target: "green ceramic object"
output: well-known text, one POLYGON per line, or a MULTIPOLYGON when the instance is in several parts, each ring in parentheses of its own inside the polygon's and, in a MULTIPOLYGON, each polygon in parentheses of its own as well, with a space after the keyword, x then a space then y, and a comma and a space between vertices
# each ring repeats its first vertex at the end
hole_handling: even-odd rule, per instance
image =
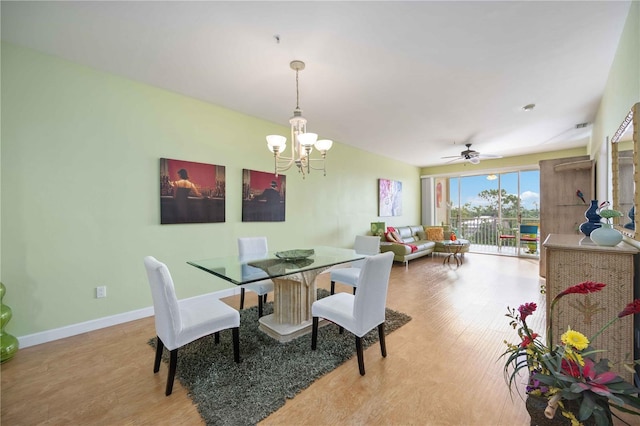
POLYGON ((0 354, 0 362, 3 363, 13 357, 18 350, 19 346, 18 339, 14 336, 5 332, 5 327, 12 317, 12 312, 11 308, 3 303, 2 300, 6 292, 6 288, 3 283, 0 282, 0 354))
POLYGON ((305 259, 311 256, 315 253, 313 249, 296 249, 292 250, 277 252, 275 253, 276 257, 286 260, 298 260, 305 259))

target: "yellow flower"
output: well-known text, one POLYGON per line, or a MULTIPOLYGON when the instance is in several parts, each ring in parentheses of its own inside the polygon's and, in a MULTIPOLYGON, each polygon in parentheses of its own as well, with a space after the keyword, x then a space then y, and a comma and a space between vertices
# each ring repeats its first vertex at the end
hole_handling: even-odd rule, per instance
POLYGON ((589 346, 589 340, 584 335, 579 332, 572 330, 569 328, 567 332, 564 333, 561 337, 562 342, 566 345, 576 348, 578 350, 583 350, 589 346))
POLYGON ((586 365, 585 364, 584 360, 582 356, 582 355, 577 352, 575 352, 568 347, 567 348, 565 352, 565 358, 574 362, 582 366, 586 365))
POLYGON ((570 420, 572 426, 579 426, 583 424, 581 423, 580 423, 573 413, 566 411, 562 410, 562 415, 570 420))

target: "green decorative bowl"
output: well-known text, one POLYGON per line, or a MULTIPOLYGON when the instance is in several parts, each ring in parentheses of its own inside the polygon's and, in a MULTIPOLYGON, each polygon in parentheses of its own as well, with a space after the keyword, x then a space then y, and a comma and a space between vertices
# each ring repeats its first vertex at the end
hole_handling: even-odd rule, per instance
POLYGON ((298 260, 305 259, 311 256, 315 253, 314 249, 296 249, 294 250, 290 250, 278 252, 275 253, 276 257, 286 260, 298 260))

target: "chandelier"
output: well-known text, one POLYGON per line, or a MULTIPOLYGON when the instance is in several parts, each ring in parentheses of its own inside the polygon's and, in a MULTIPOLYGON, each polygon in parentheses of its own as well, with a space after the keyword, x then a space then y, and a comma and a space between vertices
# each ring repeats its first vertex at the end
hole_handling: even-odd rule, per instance
POLYGON ((303 178, 313 170, 322 170, 325 177, 326 175, 325 161, 327 151, 332 147, 333 141, 325 139, 318 140, 318 135, 314 133, 307 133, 306 128, 307 121, 302 115, 302 111, 299 106, 298 73, 306 67, 303 61, 295 60, 290 63, 290 67, 296 72, 296 107, 292 116, 289 121, 291 128, 291 156, 285 156, 287 138, 279 135, 270 135, 266 136, 268 149, 274 154, 274 172, 277 177, 279 172, 287 171, 294 164, 298 167, 298 172, 302 174, 303 178), (311 158, 311 154, 314 148, 320 153, 320 158, 311 158))

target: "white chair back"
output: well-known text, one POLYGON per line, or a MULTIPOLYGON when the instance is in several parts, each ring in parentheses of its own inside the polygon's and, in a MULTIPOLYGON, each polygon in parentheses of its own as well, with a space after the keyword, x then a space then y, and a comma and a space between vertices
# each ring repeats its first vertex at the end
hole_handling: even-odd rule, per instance
POLYGON ((238 238, 238 252, 241 257, 257 255, 266 255, 268 251, 267 237, 244 237, 242 238, 238 238))
POLYGON ((166 265, 160 262, 151 256, 144 257, 144 262, 153 299, 156 331, 157 335, 168 349, 171 350, 178 348, 176 336, 182 328, 182 320, 173 282, 171 275, 166 265))
POLYGON ((385 252, 385 253, 374 255, 365 259, 360 273, 354 301, 354 310, 353 315, 356 321, 356 334, 359 332, 365 332, 377 326, 385 321, 385 313, 387 292, 390 273, 393 261, 393 252, 385 252))
MULTIPOLYGON (((268 253, 267 241, 266 237, 245 237, 243 238, 238 238, 238 252, 240 261, 245 262, 264 258, 268 253)), ((263 270, 256 267, 250 266, 247 264, 242 264, 242 274, 244 279, 263 278, 267 279, 268 275, 263 270)))
MULTIPOLYGON (((380 249, 380 236, 367 236, 357 235, 355 239, 354 248, 355 252, 358 254, 370 256, 378 254, 380 249)), ((358 261, 352 262, 352 267, 361 268, 365 260, 360 260, 358 261)))

